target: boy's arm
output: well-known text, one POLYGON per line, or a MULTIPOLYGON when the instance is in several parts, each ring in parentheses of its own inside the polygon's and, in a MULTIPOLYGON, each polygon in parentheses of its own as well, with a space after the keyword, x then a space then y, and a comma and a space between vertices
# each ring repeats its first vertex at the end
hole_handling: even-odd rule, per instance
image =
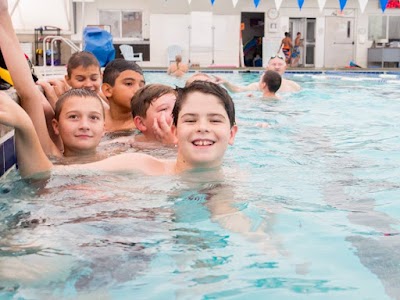
POLYGON ((235 85, 220 77, 216 76, 213 76, 216 78, 216 82, 217 84, 221 84, 229 91, 233 93, 247 92, 250 91, 256 91, 260 88, 258 88, 258 83, 253 83, 246 86, 239 86, 235 85))
POLYGON ((36 174, 50 171, 53 166, 43 151, 31 120, 24 110, 6 94, 0 91, 0 123, 4 125, 14 127, 15 129, 15 141, 19 171, 23 178, 29 177, 36 174))
POLYGON ((47 101, 32 79, 31 72, 14 30, 10 16, 8 12, 8 0, 0 0, 0 47, 8 69, 14 82, 14 86, 21 99, 21 104, 32 120, 39 138, 41 144, 45 152, 52 155, 60 155, 60 152, 51 139, 48 132, 42 102, 47 101))

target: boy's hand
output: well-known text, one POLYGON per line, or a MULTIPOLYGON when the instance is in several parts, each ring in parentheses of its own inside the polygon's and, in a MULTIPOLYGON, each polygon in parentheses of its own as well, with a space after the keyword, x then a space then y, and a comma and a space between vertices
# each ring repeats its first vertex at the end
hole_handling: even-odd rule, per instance
POLYGON ((0 0, 0 12, 7 12, 8 14, 8 0, 0 0))
POLYGON ((4 92, 0 92, 0 123, 4 125, 12 127, 17 128, 23 127, 27 122, 29 125, 30 119, 29 117, 23 109, 4 92))
POLYGON ((159 141, 164 144, 173 145, 171 144, 176 144, 176 139, 171 130, 172 125, 169 125, 165 113, 162 113, 160 117, 154 119, 153 128, 154 133, 158 141, 159 141))

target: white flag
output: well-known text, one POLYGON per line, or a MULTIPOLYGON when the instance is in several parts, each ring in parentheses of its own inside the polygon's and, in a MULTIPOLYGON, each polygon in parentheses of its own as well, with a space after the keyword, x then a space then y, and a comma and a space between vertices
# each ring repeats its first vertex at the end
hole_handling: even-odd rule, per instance
POLYGON ((238 2, 238 0, 232 0, 233 6, 233 7, 237 7, 236 6, 238 2))
POLYGON ((368 2, 368 0, 358 0, 361 12, 363 14, 365 10, 366 6, 368 2))
POLYGON ((275 0, 275 5, 277 10, 279 10, 282 3, 282 0, 275 0))
POLYGON ((318 5, 321 12, 324 8, 326 1, 327 0, 318 0, 318 5))
POLYGON ((192 0, 188 0, 188 4, 190 5, 192 0))

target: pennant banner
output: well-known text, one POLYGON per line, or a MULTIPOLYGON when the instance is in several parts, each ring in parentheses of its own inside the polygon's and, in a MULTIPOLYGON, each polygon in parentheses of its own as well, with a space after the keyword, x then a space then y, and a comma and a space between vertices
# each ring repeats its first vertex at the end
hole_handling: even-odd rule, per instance
POLYGON ((347 0, 339 0, 340 5, 340 9, 342 12, 345 7, 347 2, 347 0))
POLYGON ((388 0, 380 0, 380 1, 382 12, 384 12, 387 6, 388 2, 388 0))
POLYGON ((211 0, 211 4, 214 5, 215 0, 211 0))
POLYGON ((282 3, 282 0, 275 0, 275 5, 277 10, 279 10, 282 3))
POLYGON ((327 0, 318 0, 318 5, 321 12, 324 8, 326 1, 327 0))
POLYGON ((368 2, 368 0, 358 0, 361 12, 363 14, 365 10, 366 6, 368 2))
POLYGON ((298 5, 300 9, 301 10, 304 3, 304 0, 298 0, 298 5))
POLYGON ((257 8, 260 2, 260 0, 254 0, 254 4, 256 8, 257 8))
POLYGON ((238 2, 238 0, 232 0, 233 6, 233 7, 237 7, 236 6, 238 2))
POLYGON ((188 0, 188 4, 190 5, 192 0, 188 0))

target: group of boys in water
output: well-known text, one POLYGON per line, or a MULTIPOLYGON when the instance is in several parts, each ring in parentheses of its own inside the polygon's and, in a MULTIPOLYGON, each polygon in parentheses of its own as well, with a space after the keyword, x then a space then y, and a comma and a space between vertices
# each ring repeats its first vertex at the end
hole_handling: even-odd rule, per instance
POLYGON ((203 73, 197 73, 190 77, 183 88, 175 88, 162 84, 152 84, 146 85, 142 70, 136 63, 120 59, 113 60, 105 68, 103 74, 96 58, 90 52, 76 52, 68 62, 65 81, 56 80, 37 83, 43 87, 43 94, 32 79, 30 70, 16 36, 8 10, 8 0, 0 0, 0 47, 20 100, 20 106, 4 93, 0 93, 0 123, 15 128, 15 141, 19 171, 22 177, 31 177, 40 174, 48 174, 54 169, 59 167, 53 158, 57 158, 60 163, 64 158, 73 164, 62 168, 78 168, 111 171, 138 171, 150 175, 175 174, 194 169, 215 168, 220 166, 227 147, 233 144, 238 128, 235 121, 235 110, 233 101, 228 92, 237 92, 261 90, 264 97, 276 98, 276 92, 286 92, 297 91, 301 88, 295 82, 281 77, 286 69, 286 62, 279 56, 271 57, 267 70, 261 77, 259 82, 244 86, 236 86, 222 78, 209 76, 203 73), (177 145, 177 160, 165 160, 141 153, 124 153, 107 157, 99 154, 96 150, 106 132, 114 133, 123 131, 133 132, 129 139, 129 143, 155 143, 161 146, 177 145), (134 134, 138 130, 141 134, 134 134))

